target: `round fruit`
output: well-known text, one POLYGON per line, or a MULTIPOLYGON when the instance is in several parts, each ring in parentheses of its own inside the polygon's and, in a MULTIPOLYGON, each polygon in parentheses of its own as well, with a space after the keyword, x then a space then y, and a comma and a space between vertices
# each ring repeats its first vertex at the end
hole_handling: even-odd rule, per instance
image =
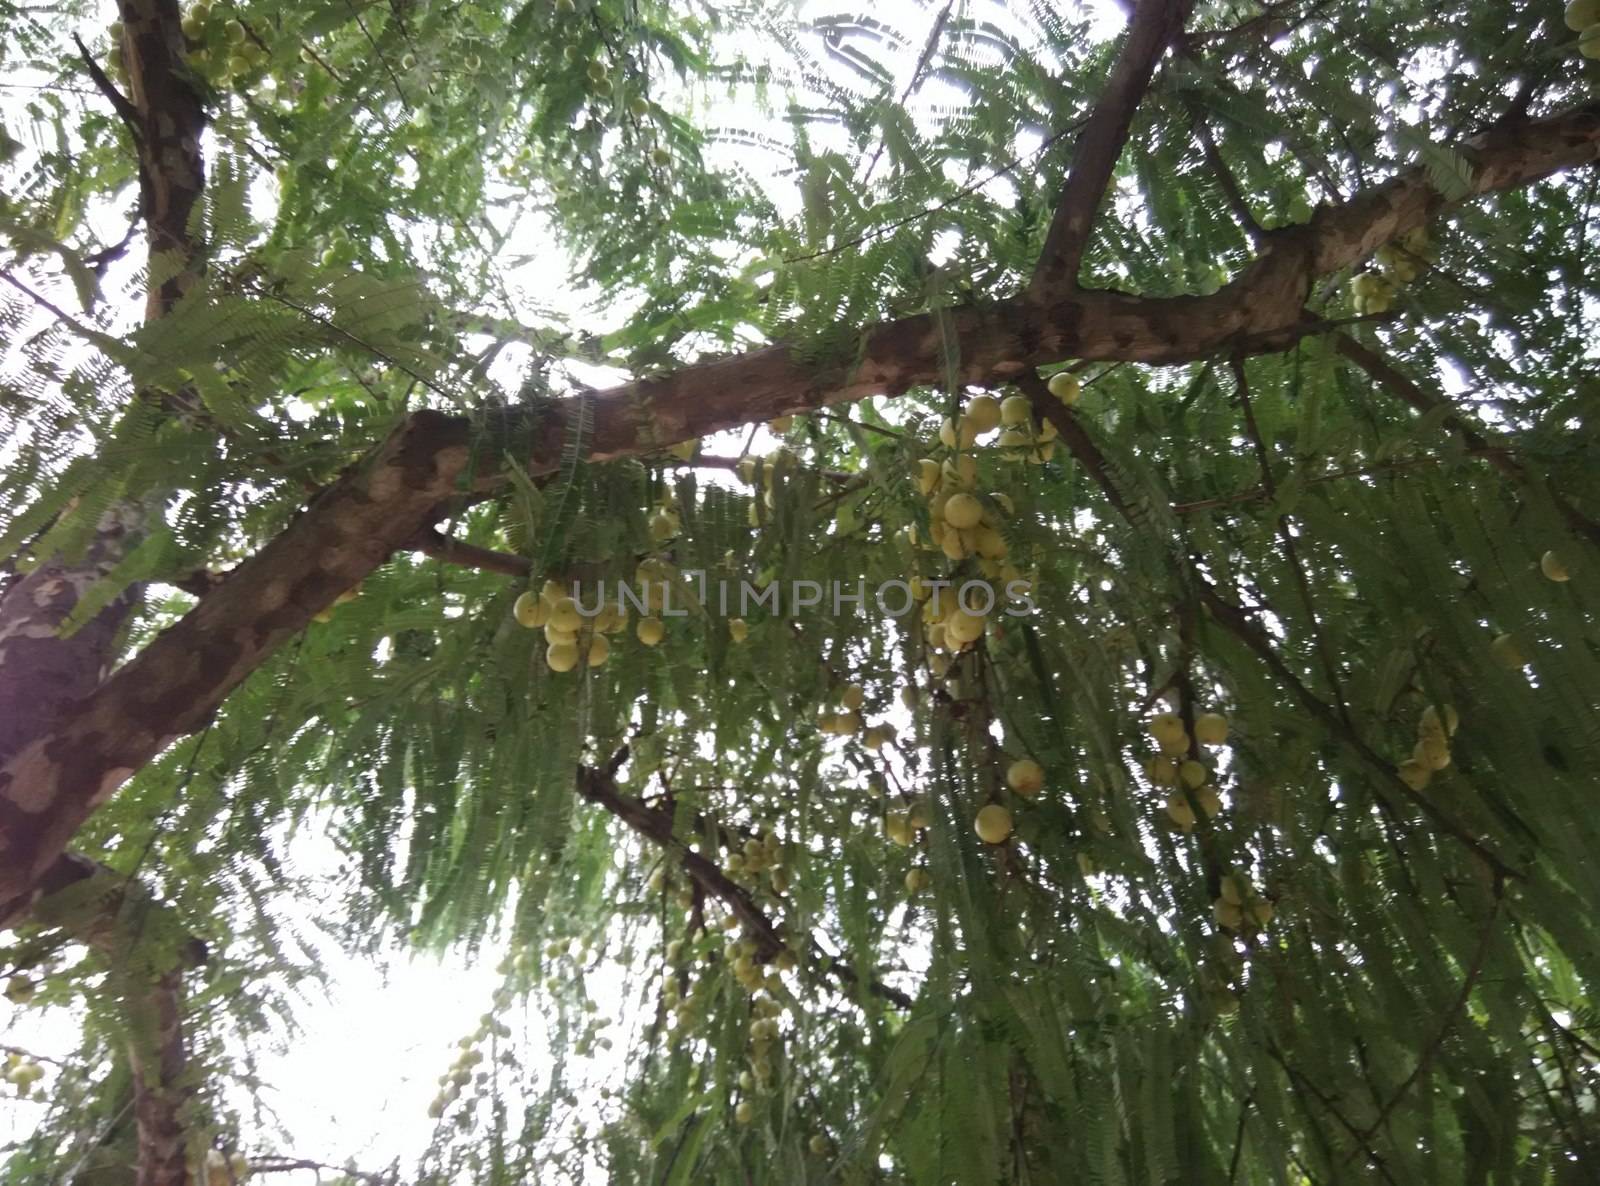
POLYGON ((648 100, 640 96, 635 96, 629 103, 629 108, 630 114, 637 118, 641 118, 648 114, 650 107, 648 100))
POLYGON ((1187 799, 1180 793, 1174 793, 1168 797, 1165 807, 1168 817, 1182 830, 1187 833, 1195 826, 1196 816, 1187 799))
POLYGON ((1221 714, 1207 713, 1196 717, 1194 724, 1195 739, 1202 744, 1217 745, 1226 741, 1229 727, 1227 718, 1221 714))
POLYGON ((896 845, 903 847, 908 847, 913 843, 915 834, 907 812, 893 812, 886 816, 884 824, 884 831, 887 838, 896 845))
POLYGON ((1039 794, 1044 784, 1044 773, 1041 766, 1031 759, 1020 759, 1011 763, 1007 771, 1007 784, 1014 792, 1026 798, 1032 798, 1039 794))
POLYGON ((1209 773, 1205 766, 1200 762, 1192 760, 1183 760, 1178 769, 1178 774, 1183 784, 1191 789, 1203 786, 1207 781, 1209 773))
POLYGON ((944 509, 944 519, 948 525, 959 530, 971 529, 978 525, 982 517, 982 505, 975 496, 965 493, 959 493, 952 496, 946 503, 944 509))
POLYGON ((1216 816, 1222 810, 1222 800, 1214 787, 1208 786, 1202 786, 1194 791, 1193 796, 1195 801, 1208 818, 1216 816))
POLYGON ((923 458, 918 461, 917 485, 920 493, 925 496, 931 495, 937 488, 941 479, 941 468, 938 462, 928 458, 923 458))
POLYGON ((849 684, 844 689, 841 695, 841 704, 848 710, 859 710, 864 702, 864 691, 859 685, 849 684))
POLYGON ((996 804, 990 804, 980 809, 976 816, 974 825, 977 835, 987 844, 996 845, 1004 843, 1012 834, 1013 822, 1010 812, 1003 806, 996 804))
POLYGON ((1001 421, 1001 402, 991 395, 983 394, 975 397, 969 401, 966 410, 966 417, 980 435, 998 427, 1001 421))
POLYGON ((984 618, 958 609, 947 618, 944 624, 946 638, 952 643, 958 646, 974 642, 983 635, 986 623, 984 618))
POLYGON ((547 647, 546 660, 551 670, 560 673, 571 671, 576 667, 579 660, 579 653, 576 643, 561 642, 551 644, 547 647))
POLYGON ((658 617, 642 617, 636 625, 636 634, 640 642, 649 647, 653 647, 659 644, 664 636, 664 624, 658 617))
POLYGON ((1176 713, 1159 713, 1151 719, 1149 726, 1150 733, 1160 743, 1172 742, 1185 735, 1185 729, 1182 719, 1176 713))
POLYGON ((1572 0, 1566 6, 1564 16, 1566 26, 1576 32, 1584 30, 1600 22, 1600 0, 1572 0))
POLYGON ((1069 407, 1076 403, 1081 393, 1080 383, 1076 377, 1066 372, 1060 372, 1050 377, 1047 386, 1050 394, 1069 407))
POLYGON ((1234 930, 1239 928, 1243 921, 1243 912, 1240 906, 1228 902, 1219 898, 1214 903, 1214 916, 1217 923, 1225 929, 1234 930))
POLYGON ((1177 766, 1170 757, 1163 755, 1151 759, 1145 763, 1144 769, 1146 776, 1153 785, 1160 787, 1169 787, 1177 785, 1178 775, 1177 766))
MULTIPOLYGON (((657 147, 651 150, 651 158, 652 164, 659 168, 663 168, 670 164, 672 159, 671 154, 666 148, 657 147)), ((785 430, 774 430, 777 431, 787 431, 785 430)))
POLYGON ((1001 423, 1008 427, 1017 427, 1031 423, 1032 413, 1031 404, 1027 397, 1020 395, 1014 395, 1006 398, 1001 404, 1001 423))
POLYGON ((733 618, 728 621, 729 634, 734 643, 744 643, 748 637, 748 624, 741 618, 733 618))
POLYGON ((913 895, 919 893, 931 884, 931 876, 926 869, 914 868, 907 872, 904 883, 908 893, 913 895))
POLYGON ((1413 751, 1412 759, 1422 765, 1431 772, 1444 769, 1450 765, 1451 757, 1447 741, 1442 734, 1429 734, 1422 737, 1416 744, 1413 751))
POLYGON ((1525 666, 1527 661, 1519 648, 1513 635, 1509 633, 1503 633, 1492 640, 1489 650, 1491 655, 1496 661, 1509 669, 1517 670, 1525 666))
MULTIPOLYGON (((1541 559, 1540 566, 1543 575, 1553 582, 1561 583, 1570 580, 1570 574, 1562 559, 1554 550, 1546 552, 1541 559)), ((1600 56, 1600 44, 1595 44, 1595 53, 1586 56, 1600 56)), ((1600 37, 1600 24, 1593 30, 1600 37)))
POLYGON ((1431 779, 1432 772, 1427 766, 1413 758, 1401 762, 1397 768, 1397 773, 1401 780, 1413 791, 1420 791, 1426 788, 1431 779))
POLYGON ((735 1121, 742 1126, 747 1126, 753 1122, 755 1115, 754 1104, 748 1100, 741 1100, 735 1108, 735 1121))
POLYGON ((815 1134, 809 1139, 808 1146, 811 1153, 819 1156, 827 1154, 829 1150, 829 1142, 827 1138, 820 1134, 815 1134))
POLYGON ((520 625, 530 629, 536 629, 545 626, 549 619, 549 607, 544 601, 530 592, 522 592, 515 601, 513 609, 514 617, 520 625))
POLYGON ((1222 900, 1236 906, 1242 905, 1244 901, 1244 896, 1237 879, 1231 875, 1224 875, 1220 881, 1220 891, 1222 900))
POLYGON ((578 609, 575 599, 569 596, 564 596, 550 604, 547 625, 566 632, 575 632, 583 626, 583 618, 578 609))
POLYGON ((605 636, 596 634, 590 640, 587 652, 587 661, 590 668, 602 666, 609 656, 609 641, 605 636))

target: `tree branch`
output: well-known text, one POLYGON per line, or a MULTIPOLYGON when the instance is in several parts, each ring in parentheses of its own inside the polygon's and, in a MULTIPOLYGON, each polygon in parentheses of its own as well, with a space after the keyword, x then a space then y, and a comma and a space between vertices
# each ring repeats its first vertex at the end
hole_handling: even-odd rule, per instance
POLYGON ((1077 290, 1079 269, 1094 222, 1130 130, 1135 111, 1149 87, 1159 61, 1171 43, 1181 35, 1194 0, 1137 0, 1125 41, 1103 91, 1074 146, 1073 160, 1029 289, 1036 296, 1077 290))
MULTIPOLYGON (((724 902, 757 945, 757 959, 765 964, 791 945, 747 891, 727 877, 717 865, 689 848, 674 832, 674 815, 670 810, 649 808, 641 800, 622 794, 609 770, 579 767, 577 783, 578 794, 608 811, 637 833, 653 841, 677 858, 687 874, 704 892, 724 902)), ((868 992, 903 1009, 910 1009, 915 1002, 901 991, 870 977, 863 985, 851 967, 824 954, 811 941, 810 962, 848 988, 864 987, 868 992)), ((618 751, 624 761, 627 750, 618 751)), ((622 764, 613 758, 613 767, 622 764)))
MULTIPOLYGON (((1449 406, 1449 401, 1425 391, 1379 353, 1346 334, 1338 332, 1332 339, 1335 348, 1399 400, 1423 414, 1449 406)), ((1524 466, 1503 447, 1493 444, 1466 414, 1451 408, 1441 422, 1457 434, 1469 454, 1483 458, 1524 490, 1536 484, 1524 466)), ((1555 491, 1546 491, 1572 530, 1594 543, 1600 544, 1600 524, 1589 518, 1555 491)))
MULTIPOLYGON (((1426 223, 1446 204, 1419 168, 1337 206, 1322 208, 1307 226, 1269 231, 1261 256, 1228 286, 1206 297, 1144 298, 1112 292, 1076 292, 1047 303, 1018 299, 904 318, 865 330, 853 364, 818 370, 781 344, 530 410, 501 410, 474 421, 429 410, 416 411, 366 458, 320 494, 280 535, 229 573, 198 605, 81 701, 70 720, 6 758, 0 769, 0 926, 25 909, 31 886, 93 810, 172 741, 204 724, 231 691, 275 650, 439 516, 441 504, 462 493, 503 489, 502 458, 522 456, 534 477, 558 470, 564 441, 581 430, 591 461, 654 453, 667 445, 747 423, 948 381, 948 342, 960 342, 956 380, 977 385, 1009 381, 1040 364, 1070 357, 1162 363, 1206 358, 1248 339, 1251 350, 1281 349, 1302 335, 1301 306, 1315 276, 1350 265, 1390 239, 1426 223)), ((1519 128, 1514 138, 1495 133, 1457 147, 1475 163, 1474 193, 1508 188, 1591 162, 1600 154, 1600 104, 1590 104, 1519 128)), ((1070 416, 1058 425, 1071 448, 1070 416)))

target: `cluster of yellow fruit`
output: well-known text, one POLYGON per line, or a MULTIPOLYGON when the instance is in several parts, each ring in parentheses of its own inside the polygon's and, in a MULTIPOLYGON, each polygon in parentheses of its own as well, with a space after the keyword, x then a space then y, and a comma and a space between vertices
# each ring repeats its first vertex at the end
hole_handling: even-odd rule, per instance
POLYGON ((1350 286, 1355 311, 1361 315, 1380 314, 1389 311, 1399 290, 1418 276, 1429 259, 1431 244, 1427 228, 1417 228, 1402 235, 1397 241, 1380 247, 1376 255, 1379 271, 1362 271, 1352 278, 1350 286))
POLYGON ((840 736, 862 735, 862 744, 875 753, 896 739, 897 731, 891 723, 882 722, 866 727, 862 714, 865 696, 864 690, 857 684, 847 684, 840 695, 840 711, 824 709, 819 712, 817 726, 822 733, 840 736))
MULTIPOLYGON (((986 844, 997 845, 1005 843, 1013 833, 1014 821, 1011 811, 1001 803, 989 803, 978 811, 974 820, 974 831, 986 844)), ((1023 799, 1031 800, 1039 795, 1044 785, 1044 771, 1034 759, 1024 758, 1010 762, 1006 772, 1006 782, 1009 789, 1023 799)))
MULTIPOLYGON (((773 1077, 772 1053, 783 1037, 779 1021, 784 1007, 775 999, 769 996, 757 996, 752 1003, 752 1019, 749 1029, 750 1044, 749 1069, 741 1072, 738 1085, 745 1093, 770 1091, 773 1077)), ((735 1121, 741 1125, 749 1125, 755 1119, 755 1106, 751 1099, 740 1100, 735 1110, 735 1121)))
POLYGON ((1587 58, 1600 58, 1600 0, 1570 0, 1565 9, 1564 20, 1569 28, 1579 33, 1578 48, 1580 53, 1587 58))
POLYGON ((1411 757, 1398 764, 1397 772, 1402 781, 1413 790, 1422 791, 1429 783, 1434 773, 1448 767, 1451 761, 1449 738, 1454 736, 1459 725, 1459 716, 1452 706, 1446 705, 1442 713, 1431 704, 1424 709, 1419 722, 1416 742, 1411 757))
POLYGON ((197 1182, 203 1181, 210 1186, 222 1186, 226 1184, 242 1182, 252 1174, 253 1168, 244 1154, 236 1152, 229 1157, 216 1148, 207 1151, 204 1166, 204 1176, 196 1174, 192 1178, 197 1182))
POLYGON ((189 63, 215 86, 224 88, 259 73, 270 58, 268 50, 236 19, 213 16, 211 0, 195 0, 180 22, 183 35, 192 48, 188 55, 189 63))
POLYGON ((608 599, 592 617, 585 618, 568 588, 554 579, 546 581, 537 596, 530 591, 520 594, 513 606, 513 613, 519 624, 530 629, 543 628, 547 643, 546 662, 551 670, 560 673, 571 671, 584 660, 590 668, 605 664, 610 652, 610 645, 606 636, 623 628, 627 622, 627 608, 616 598, 608 599))
MULTIPOLYGON (((451 1065, 437 1080, 440 1091, 430 1103, 427 1115, 438 1120, 449 1107, 459 1099, 463 1090, 476 1079, 480 1086, 487 1081, 487 1073, 476 1069, 486 1058, 479 1046, 491 1037, 508 1038, 513 1034, 510 1026, 499 1020, 492 1011, 480 1015, 479 1024, 474 1032, 457 1040, 458 1055, 451 1065)), ((505 957, 497 969, 503 976, 515 971, 524 975, 534 970, 533 952, 524 950, 505 957)), ((492 998, 494 1009, 504 1009, 510 1005, 512 997, 509 989, 501 988, 495 991, 492 998)), ((565 941, 547 945, 547 955, 554 950, 563 955, 568 950, 565 941)))
POLYGON ((1222 876, 1220 883, 1220 895, 1213 903, 1214 917, 1219 926, 1232 931, 1238 931, 1250 926, 1263 929, 1270 923, 1275 911, 1273 902, 1254 893, 1247 879, 1235 874, 1222 876))
POLYGON ((789 874, 782 862, 782 846, 776 834, 769 831, 760 838, 751 837, 745 840, 740 850, 727 856, 723 869, 731 879, 746 884, 754 884, 764 873, 774 894, 783 894, 789 887, 789 874))
POLYGON ((766 457, 747 456, 739 461, 737 471, 741 479, 749 485, 762 487, 761 497, 753 499, 747 509, 747 523, 753 528, 758 528, 770 520, 776 505, 775 483, 778 477, 791 473, 799 464, 797 456, 788 448, 779 448, 766 457))
POLYGON ((6 1056, 4 1080, 15 1087, 19 1098, 28 1098, 32 1093, 34 1086, 45 1076, 45 1070, 41 1065, 16 1053, 11 1053, 6 1056))
POLYGON ((1198 805, 1208 818, 1214 816, 1223 808, 1221 798, 1211 780, 1211 770, 1203 763, 1189 754, 1196 745, 1220 745, 1226 742, 1229 728, 1227 717, 1217 712, 1195 716, 1192 740, 1181 716, 1165 711, 1153 717, 1148 727, 1161 753, 1145 762, 1144 773, 1153 785, 1170 791, 1165 804, 1166 813, 1173 824, 1186 833, 1193 829, 1197 821, 1194 805, 1198 805))
MULTIPOLYGON (((915 843, 917 835, 926 830, 931 824, 931 815, 928 803, 918 800, 906 809, 887 812, 884 822, 884 835, 894 844, 901 847, 910 847, 915 843)), ((912 886, 908 878, 908 890, 912 886)))

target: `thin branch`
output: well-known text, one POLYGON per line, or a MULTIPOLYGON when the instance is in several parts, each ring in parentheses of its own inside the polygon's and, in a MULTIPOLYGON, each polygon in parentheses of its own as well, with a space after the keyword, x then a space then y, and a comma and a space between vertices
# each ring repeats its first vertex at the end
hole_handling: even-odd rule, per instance
POLYGON ((1366 1131, 1362 1139, 1367 1142, 1382 1128, 1389 1116, 1414 1083, 1425 1073, 1464 1010, 1483 969, 1493 938, 1495 925, 1504 901, 1504 878, 1496 874, 1493 886, 1493 905, 1483 925, 1478 945, 1457 996, 1445 1015, 1438 1031, 1422 1052, 1411 1072, 1380 1110, 1378 1115, 1366 1131))
POLYGON ((1034 295, 1078 289, 1078 272, 1094 222, 1130 131, 1136 109, 1149 88, 1157 66, 1170 44, 1181 35, 1194 0, 1138 0, 1123 47, 1102 93, 1088 117, 1074 147, 1072 163, 1029 289, 1034 295))
POLYGON ((1209 165, 1229 207, 1241 229, 1253 243, 1259 244, 1265 236, 1265 229, 1255 216, 1248 203, 1235 176, 1222 155, 1202 112, 1196 105, 1191 104, 1190 108, 1195 134, 1201 145, 1209 165))
MULTIPOLYGON (((1463 413, 1453 408, 1446 399, 1427 393, 1381 354, 1341 332, 1333 337, 1335 348, 1358 366, 1392 395, 1423 415, 1448 407, 1441 422, 1457 433, 1468 453, 1485 459, 1520 487, 1527 488, 1536 483, 1527 470, 1503 447, 1492 444, 1486 435, 1463 413)), ((1600 524, 1589 518, 1557 492, 1548 489, 1547 493, 1571 528, 1594 543, 1600 544, 1600 524)))
POLYGON ((100 93, 109 101, 118 116, 128 129, 136 145, 142 143, 142 131, 139 113, 131 101, 127 99, 103 71, 80 36, 75 31, 72 36, 87 70, 100 93))
POLYGON ((523 578, 529 577, 533 569, 533 563, 529 558, 477 546, 452 538, 432 527, 411 541, 410 549, 446 563, 523 578))
MULTIPOLYGON (((769 962, 791 945, 747 891, 729 879, 717 865, 689 848, 675 833, 673 812, 649 808, 640 800, 623 794, 614 782, 614 770, 627 760, 626 746, 610 761, 611 770, 580 767, 577 773, 577 790, 582 797, 606 809, 634 831, 658 844, 676 856, 687 874, 704 892, 721 900, 740 921, 757 946, 757 958, 762 962, 769 962)), ((862 986, 852 967, 825 954, 811 940, 811 962, 846 987, 862 986)), ((903 1009, 910 1009, 915 1002, 904 993, 873 978, 864 984, 867 991, 903 1009)))

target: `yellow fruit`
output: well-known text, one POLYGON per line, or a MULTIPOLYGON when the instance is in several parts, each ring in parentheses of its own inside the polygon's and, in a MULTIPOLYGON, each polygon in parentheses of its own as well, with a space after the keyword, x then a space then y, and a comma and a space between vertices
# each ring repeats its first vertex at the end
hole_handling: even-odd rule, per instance
POLYGON ((931 824, 931 813, 927 802, 919 800, 910 807, 907 813, 908 823, 915 832, 927 829, 931 824))
POLYGON ((1197 788, 1205 784, 1209 775, 1208 771, 1204 765, 1197 761, 1191 760, 1184 760, 1178 768, 1179 777, 1185 786, 1191 788, 1197 788))
POLYGON ((944 624, 945 635, 950 642, 960 646, 974 642, 983 635, 986 623, 984 618, 959 609, 949 615, 944 624))
POLYGON ((1203 786, 1194 791, 1193 798, 1208 818, 1216 816, 1221 810, 1223 805, 1220 796, 1214 787, 1208 786, 1203 786))
POLYGON ((550 605, 547 624, 559 630, 570 632, 575 632, 580 629, 584 621, 573 598, 569 596, 564 596, 550 605))
POLYGON ((1174 793, 1166 799, 1165 809, 1168 816, 1182 831, 1188 832, 1195 826, 1196 820, 1195 814, 1184 795, 1180 793, 1174 793))
POLYGON ((548 622, 549 610, 547 604, 530 592, 524 592, 518 596, 513 608, 514 617, 520 625, 530 629, 541 628, 548 622))
POLYGON ((1572 0, 1565 6, 1564 18, 1567 27, 1575 32, 1585 30, 1600 22, 1600 0, 1572 0))
POLYGON ((931 876, 926 869, 914 868, 907 872, 904 882, 908 894, 915 894, 928 887, 931 882, 931 876))
POLYGON ((741 618, 733 618, 728 621, 729 634, 733 642, 742 644, 748 637, 748 624, 741 618))
POLYGON ((551 605, 571 595, 565 584, 554 579, 547 579, 543 584, 540 591, 540 599, 551 605))
POLYGON ((576 643, 561 642, 548 645, 546 653, 547 664, 554 672, 563 673, 573 670, 579 661, 579 653, 576 643))
POLYGON ((942 481, 956 487, 969 489, 975 485, 977 474, 977 461, 970 453, 966 453, 945 460, 941 467, 941 477, 942 481))
POLYGON ((980 526, 976 532, 976 550, 979 556, 992 560, 1003 560, 1009 553, 1009 546, 1003 536, 991 526, 980 526))
POLYGON ((1162 753, 1173 756, 1181 755, 1190 749, 1190 739, 1188 733, 1181 731, 1177 734, 1164 737, 1158 740, 1158 747, 1162 753))
POLYGON ((36 993, 36 985, 29 977, 18 975, 10 978, 7 982, 4 994, 8 1000, 17 1005, 24 1006, 32 1002, 36 993))
POLYGON ((1050 378, 1047 385, 1050 394, 1069 407, 1076 403, 1081 393, 1080 383, 1076 377, 1066 372, 1059 372, 1050 378))
POLYGON ((859 685, 849 684, 844 689, 841 695, 841 703, 847 710, 859 710, 864 702, 864 691, 859 685))
POLYGON ((938 487, 941 477, 941 468, 938 462, 924 457, 918 461, 917 485, 920 493, 925 496, 931 495, 938 487))
POLYGON ((892 812, 885 817, 884 828, 885 836, 896 845, 907 848, 913 843, 915 834, 907 812, 892 812))
POLYGON ((1194 724, 1194 734, 1197 741, 1206 745, 1219 745, 1227 740, 1229 726, 1227 718, 1221 714, 1207 712, 1196 717, 1194 724))
POLYGON ((1176 714, 1168 712, 1158 714, 1152 718, 1149 724, 1149 730, 1152 736, 1159 742, 1174 740, 1187 734, 1182 719, 1176 714))
POLYGON ((664 509, 654 511, 648 522, 648 528, 651 538, 659 543, 676 536, 680 530, 680 522, 676 514, 664 509))
POLYGON ((815 1134, 809 1139, 808 1148, 812 1154, 820 1156, 828 1153, 830 1146, 827 1138, 820 1134, 815 1134))
POLYGON ((1221 899, 1235 906, 1243 905, 1244 897, 1237 879, 1231 875, 1226 875, 1221 878, 1220 885, 1221 899))
MULTIPOLYGON (((1553 582, 1561 583, 1570 580, 1570 574, 1562 559, 1554 550, 1546 552, 1541 558, 1540 567, 1543 575, 1553 582)), ((1596 53, 1587 56, 1600 56, 1600 45, 1596 45, 1596 53)), ((1600 37, 1600 25, 1596 25, 1594 32, 1600 37)))
POLYGON ((1441 770, 1450 765, 1451 757, 1447 741, 1442 734, 1430 734, 1417 741, 1411 758, 1422 765, 1431 772, 1441 770))
POLYGON ((989 804, 981 809, 977 814, 974 825, 976 833, 986 844, 997 845, 1005 842, 1013 831, 1013 822, 1010 812, 1003 806, 996 804, 989 804))
POLYGON ((753 1122, 755 1115, 754 1104, 748 1100, 741 1100, 735 1108, 735 1121, 742 1126, 747 1126, 753 1122))
POLYGON ((1044 773, 1041 766, 1031 759, 1024 758, 1011 763, 1006 774, 1007 784, 1016 793, 1026 798, 1033 798, 1039 794, 1044 784, 1044 773))
POLYGON ((1429 767, 1413 758, 1401 762, 1397 768, 1397 774, 1407 787, 1415 791, 1420 791, 1426 788, 1431 779, 1432 772, 1429 767))
POLYGON ((1251 918, 1258 927, 1266 927, 1270 922, 1275 912, 1274 904, 1266 899, 1258 899, 1250 904, 1248 911, 1251 918))
POLYGON ((1579 51, 1582 56, 1592 59, 1600 58, 1600 21, 1584 29, 1579 38, 1579 51))
POLYGON ((946 502, 943 516, 947 524, 960 530, 975 528, 982 518, 982 505, 974 495, 964 493, 957 493, 946 502))
POLYGON ((947 418, 942 422, 939 432, 940 441, 946 448, 956 449, 957 437, 955 422, 947 418))
POLYGON ((609 640, 603 635, 596 634, 590 640, 587 652, 587 661, 590 668, 598 667, 604 664, 609 655, 609 640))
POLYGON ((1144 766, 1145 775, 1153 785, 1160 787, 1169 787, 1177 785, 1178 775, 1177 767, 1171 758, 1163 755, 1148 760, 1144 766))
POLYGON ((1525 666, 1527 661, 1517 644, 1513 634, 1503 633, 1492 640, 1489 650, 1492 658, 1508 669, 1517 670, 1525 666))
POLYGON ((1459 716, 1453 705, 1445 705, 1442 716, 1437 708, 1431 704, 1425 707, 1419 722, 1419 734, 1437 734, 1441 736, 1454 736, 1459 726, 1459 716))
POLYGON ((1225 929, 1234 930, 1239 928, 1243 921, 1243 913, 1240 906, 1219 898, 1214 903, 1214 916, 1217 923, 1225 929))
POLYGON ((1014 395, 1006 398, 1000 405, 1001 423, 1005 426, 1013 428, 1030 424, 1032 419, 1031 402, 1023 395, 1014 395))
POLYGON ((567 630, 547 622, 543 629, 544 636, 547 643, 552 644, 570 643, 575 644, 577 640, 577 631, 567 630))
POLYGON ((969 401, 966 410, 966 417, 979 435, 986 433, 999 426, 1001 419, 1001 404, 993 395, 981 394, 969 401))

